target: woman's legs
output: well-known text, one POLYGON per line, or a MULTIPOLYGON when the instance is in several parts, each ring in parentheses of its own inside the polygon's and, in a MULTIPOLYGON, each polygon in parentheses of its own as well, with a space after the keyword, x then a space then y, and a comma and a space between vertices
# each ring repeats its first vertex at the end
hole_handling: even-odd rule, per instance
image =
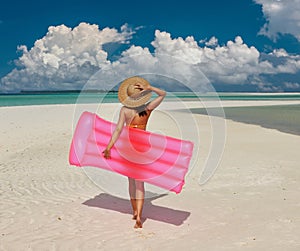
POLYGON ((133 219, 137 220, 136 221, 135 228, 142 228, 142 224, 141 220, 142 216, 142 212, 144 203, 144 193, 145 195, 144 186, 144 182, 135 180, 131 178, 128 178, 129 184, 129 193, 132 207, 133 211, 133 219))
POLYGON ((137 212, 135 228, 142 228, 142 224, 141 220, 142 216, 142 212, 144 203, 144 193, 145 195, 144 186, 144 182, 135 180, 135 184, 136 190, 135 189, 136 201, 136 206, 137 212))
POLYGON ((129 191, 130 199, 133 211, 133 219, 136 219, 137 215, 137 211, 136 198, 136 189, 135 180, 131 178, 128 178, 129 184, 129 191))

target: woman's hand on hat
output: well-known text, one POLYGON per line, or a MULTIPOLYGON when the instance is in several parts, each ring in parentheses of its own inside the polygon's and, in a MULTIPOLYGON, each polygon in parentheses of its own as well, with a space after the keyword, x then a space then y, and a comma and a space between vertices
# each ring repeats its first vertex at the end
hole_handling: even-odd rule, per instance
POLYGON ((141 91, 147 90, 148 86, 146 86, 140 83, 136 83, 135 85, 134 83, 134 87, 140 90, 141 91))
POLYGON ((111 158, 110 151, 111 150, 106 149, 102 152, 104 157, 104 158, 109 159, 111 158))

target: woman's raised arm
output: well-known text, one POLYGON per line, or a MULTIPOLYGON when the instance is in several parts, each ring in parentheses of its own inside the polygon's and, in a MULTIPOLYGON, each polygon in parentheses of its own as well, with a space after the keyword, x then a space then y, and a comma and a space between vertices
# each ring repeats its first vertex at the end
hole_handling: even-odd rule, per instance
POLYGON ((166 95, 166 92, 165 91, 160 89, 156 87, 151 86, 147 89, 150 90, 156 93, 158 96, 147 105, 147 109, 150 110, 154 110, 163 100, 166 95))

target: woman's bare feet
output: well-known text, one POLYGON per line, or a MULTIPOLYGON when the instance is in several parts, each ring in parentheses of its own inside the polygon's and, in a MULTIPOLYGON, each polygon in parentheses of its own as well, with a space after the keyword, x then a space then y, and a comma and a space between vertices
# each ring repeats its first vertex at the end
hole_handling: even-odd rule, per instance
POLYGON ((134 212, 132 219, 135 220, 137 219, 137 212, 134 212))
POLYGON ((135 222, 134 228, 142 228, 142 223, 141 219, 136 219, 136 224, 135 222))

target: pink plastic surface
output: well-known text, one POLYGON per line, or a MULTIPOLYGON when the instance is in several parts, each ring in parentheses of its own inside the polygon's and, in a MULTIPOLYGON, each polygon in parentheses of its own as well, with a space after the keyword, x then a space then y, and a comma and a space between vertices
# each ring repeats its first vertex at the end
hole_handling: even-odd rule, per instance
POLYGON ((193 150, 193 142, 182 140, 175 138, 128 127, 124 127, 117 141, 111 151, 111 159, 105 159, 102 153, 109 141, 116 125, 99 117, 95 113, 84 112, 81 116, 77 124, 72 141, 69 156, 69 163, 76 166, 90 166, 97 167, 115 172, 135 179, 144 181, 170 191, 180 193, 184 184, 184 179, 188 169, 193 150))

